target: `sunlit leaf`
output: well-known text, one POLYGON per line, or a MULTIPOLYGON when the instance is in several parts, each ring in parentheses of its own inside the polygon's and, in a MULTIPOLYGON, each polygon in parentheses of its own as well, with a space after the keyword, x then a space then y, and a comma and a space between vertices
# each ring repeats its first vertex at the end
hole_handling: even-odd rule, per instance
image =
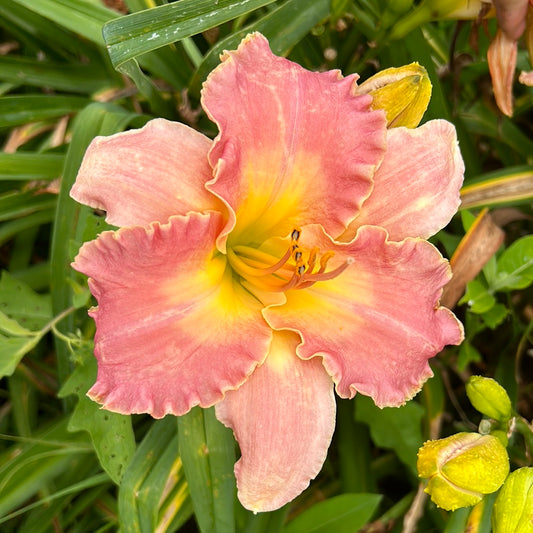
POLYGON ((524 289, 533 282, 533 236, 530 235, 517 240, 508 248, 503 253, 498 261, 498 276, 494 284, 491 288, 495 291, 500 290, 524 289))
POLYGON ((139 12, 123 17, 104 25, 104 36, 112 62, 116 67, 145 53, 209 29, 273 2, 275 0, 218 0, 214 2, 210 0, 179 0, 181 1, 139 12))
POLYGON ((459 304, 467 304, 472 312, 479 314, 487 312, 495 305, 496 301, 493 295, 488 290, 486 286, 479 280, 475 279, 467 284, 467 289, 464 295, 459 302, 459 304))

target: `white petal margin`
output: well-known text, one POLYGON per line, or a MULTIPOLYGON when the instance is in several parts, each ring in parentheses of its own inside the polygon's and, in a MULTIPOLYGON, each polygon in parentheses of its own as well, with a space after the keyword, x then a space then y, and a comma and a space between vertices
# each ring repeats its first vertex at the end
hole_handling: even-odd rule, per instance
POLYGON ((287 331, 275 332, 269 354, 264 364, 256 369, 246 383, 235 391, 227 392, 224 400, 215 406, 218 419, 233 430, 241 450, 241 457, 235 466, 239 499, 245 508, 255 512, 263 512, 275 510, 297 497, 320 471, 325 460, 334 430, 336 408, 333 390, 333 383, 318 358, 304 362, 296 356, 296 347, 301 341, 296 334, 287 331))

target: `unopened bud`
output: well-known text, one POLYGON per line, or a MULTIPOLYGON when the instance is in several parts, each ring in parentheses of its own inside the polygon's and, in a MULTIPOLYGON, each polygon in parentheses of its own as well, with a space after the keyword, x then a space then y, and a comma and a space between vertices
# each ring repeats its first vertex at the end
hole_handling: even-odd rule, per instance
POLYGON ((379 72, 356 88, 356 94, 370 94, 373 98, 372 109, 384 109, 387 120, 387 127, 396 127, 403 126, 411 128, 416 128, 428 106, 431 95, 432 86, 426 70, 416 62, 412 64, 397 68, 389 68, 379 72))
POLYGON ((466 392, 469 399, 476 410, 490 418, 506 423, 512 416, 512 408, 510 399, 505 389, 494 379, 481 376, 471 376, 466 386, 466 392))
POLYGON ((483 435, 465 432, 456 434, 446 438, 428 442, 419 450, 417 466, 420 478, 430 478, 425 491, 431 495, 432 501, 438 506, 447 510, 451 510, 474 505, 481 501, 484 495, 494 492, 502 485, 509 471, 509 462, 506 450, 498 438, 490 435, 483 435))
POLYGON ((511 473, 506 480, 495 501, 492 513, 492 525, 494 533, 533 533, 533 468, 529 467, 523 467, 511 473))

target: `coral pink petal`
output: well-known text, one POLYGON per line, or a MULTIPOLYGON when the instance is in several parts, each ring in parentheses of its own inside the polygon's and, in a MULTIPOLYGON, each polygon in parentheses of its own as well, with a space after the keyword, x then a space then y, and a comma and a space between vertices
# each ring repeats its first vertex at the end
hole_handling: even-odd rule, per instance
POLYGON ((88 275, 91 290, 98 301, 98 307, 90 312, 96 321, 95 354, 98 360, 98 378, 88 395, 108 410, 124 413, 148 413, 158 419, 168 413, 182 415, 195 405, 206 407, 218 402, 227 390, 240 386, 258 363, 264 360, 270 344, 272 332, 261 316, 261 306, 239 285, 234 284, 224 256, 213 256, 216 237, 224 223, 220 214, 212 213, 172 217, 167 225, 155 223, 148 228, 137 227, 102 233, 99 238, 83 245, 73 265, 75 269, 88 275))
POLYGON ((443 287, 450 278, 449 265, 432 245, 422 239, 407 239, 399 243, 386 240, 386 230, 368 225, 359 229, 356 239, 350 243, 340 244, 332 242, 319 227, 303 227, 301 242, 336 252, 328 264, 332 269, 344 263, 348 267, 334 279, 316 284, 303 290, 292 290, 287 293, 287 303, 280 306, 270 306, 262 312, 274 329, 289 328, 299 333, 304 341, 298 348, 298 353, 304 360, 318 355, 323 357, 325 366, 337 385, 338 395, 351 398, 358 391, 372 397, 378 406, 397 406, 414 396, 431 373, 428 361, 447 345, 460 343, 463 337, 462 327, 450 310, 437 306, 443 287))
POLYGON ((495 100, 500 110, 507 116, 512 116, 513 112, 513 98, 512 93, 513 81, 517 58, 517 41, 510 38, 502 30, 498 30, 497 34, 489 46, 487 53, 487 59, 491 76, 495 100))
MULTIPOLYGON (((338 71, 318 73, 308 71, 286 59, 273 55, 265 38, 257 32, 245 38, 236 52, 225 52, 222 64, 209 75, 202 92, 202 104, 208 114, 219 126, 220 132, 209 155, 216 177, 207 187, 225 201, 236 214, 236 228, 230 237, 245 243, 248 239, 260 242, 269 236, 288 234, 294 227, 309 223, 321 223, 330 234, 339 235, 356 215, 363 201, 370 192, 373 173, 383 157, 386 131, 384 113, 369 110, 371 96, 353 96, 354 75, 343 79, 338 71)), ((227 232, 234 221, 230 220, 227 232)))
POLYGON ((107 222, 117 226, 148 225, 155 221, 164 223, 173 215, 183 215, 191 211, 220 210, 221 202, 205 189, 205 183, 213 177, 206 156, 212 144, 207 137, 182 124, 157 118, 147 123, 142 129, 132 130, 107 137, 98 137, 93 140, 86 152, 75 183, 71 191, 71 196, 80 203, 107 211, 107 222))
POLYGON ((390 239, 398 241, 408 237, 419 237, 426 238, 434 234, 445 226, 456 212, 460 202, 460 189, 463 182, 464 164, 459 150, 454 125, 442 120, 433 120, 416 129, 394 128, 388 130, 386 157, 374 177, 374 187, 370 196, 365 202, 359 215, 342 237, 344 241, 351 240, 360 226, 365 224, 380 226, 388 230, 390 239))
POLYGON ((244 507, 255 512, 271 511, 279 508, 299 495, 319 472, 325 459, 335 426, 335 404, 332 382, 319 360, 303 361, 296 356, 295 352, 299 337, 289 332, 279 332, 274 334, 271 350, 264 364, 256 369, 247 382, 237 390, 228 392, 224 400, 215 406, 217 417, 226 425, 232 428, 239 443, 242 455, 235 467, 239 498, 244 507))

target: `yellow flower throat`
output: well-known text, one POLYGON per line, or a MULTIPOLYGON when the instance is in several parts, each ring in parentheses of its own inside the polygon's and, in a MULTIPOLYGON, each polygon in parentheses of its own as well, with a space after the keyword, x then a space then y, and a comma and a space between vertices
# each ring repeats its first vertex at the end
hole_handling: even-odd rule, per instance
POLYGON ((235 273, 252 284, 259 289, 267 291, 282 292, 292 289, 301 289, 306 288, 319 281, 324 281, 332 279, 338 276, 353 262, 353 258, 347 258, 345 262, 336 268, 327 271, 327 265, 330 259, 336 254, 332 250, 321 254, 318 247, 314 247, 309 250, 300 247, 299 242, 301 231, 298 227, 291 232, 291 243, 284 255, 279 260, 270 254, 252 247, 244 245, 237 245, 227 249, 228 260, 235 273))

